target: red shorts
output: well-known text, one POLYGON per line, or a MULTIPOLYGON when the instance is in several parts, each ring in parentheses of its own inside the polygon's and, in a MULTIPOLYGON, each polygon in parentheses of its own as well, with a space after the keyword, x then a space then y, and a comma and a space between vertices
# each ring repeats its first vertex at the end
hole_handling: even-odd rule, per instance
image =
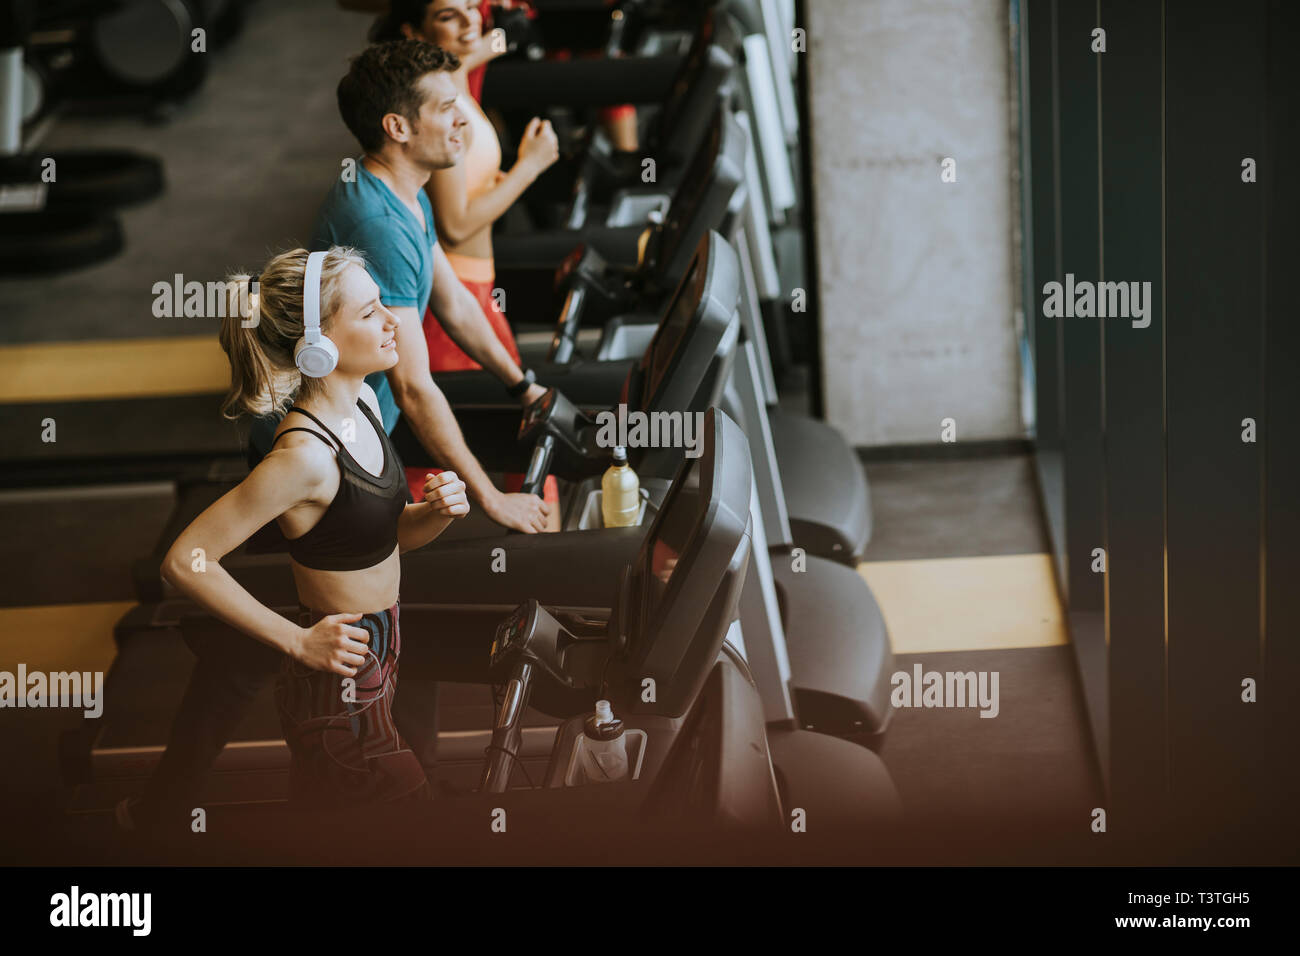
MULTIPOLYGON (((430 309, 426 308, 423 320, 423 327, 428 348, 431 372, 445 371, 477 370, 482 368, 453 341, 430 309)), ((475 296, 498 338, 516 363, 521 362, 513 334, 505 315, 497 306, 497 302, 493 295, 494 280, 490 278, 485 281, 461 278, 461 283, 475 296)))
MULTIPOLYGON (((423 325, 430 358, 430 367, 432 372, 447 371, 479 370, 481 366, 456 345, 430 310, 426 309, 423 325)), ((475 295, 498 338, 517 364, 521 361, 509 323, 492 294, 495 284, 493 278, 473 279, 461 278, 462 283, 475 295)), ((406 471, 408 484, 414 501, 423 501, 423 487, 428 473, 439 474, 441 469, 408 467, 406 471)), ((554 476, 548 476, 543 487, 543 499, 554 506, 559 503, 558 484, 554 476)), ((505 475, 505 492, 518 492, 522 486, 523 474, 505 475)), ((482 270, 484 260, 471 260, 467 257, 456 257, 457 261, 464 261, 467 266, 482 270)), ((491 269, 491 263, 487 260, 487 268, 491 269)))
POLYGON ((634 106, 630 104, 623 104, 623 105, 601 108, 598 115, 601 122, 611 122, 636 116, 636 110, 634 106))

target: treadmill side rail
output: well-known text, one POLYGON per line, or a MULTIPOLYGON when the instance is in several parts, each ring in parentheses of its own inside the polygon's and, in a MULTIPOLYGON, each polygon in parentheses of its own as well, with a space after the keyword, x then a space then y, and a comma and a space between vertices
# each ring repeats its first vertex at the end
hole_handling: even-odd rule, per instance
POLYGON ((795 572, 788 560, 773 560, 772 569, 781 597, 795 707, 800 727, 821 733, 852 737, 874 747, 882 741, 892 715, 890 678, 895 665, 885 620, 871 590, 857 572, 833 561, 808 555, 804 571, 795 572))
POLYGON ((647 816, 651 821, 685 820, 690 824, 731 832, 746 830, 775 834, 783 824, 782 811, 769 752, 762 703, 754 686, 726 653, 721 654, 673 743, 646 803, 647 816))

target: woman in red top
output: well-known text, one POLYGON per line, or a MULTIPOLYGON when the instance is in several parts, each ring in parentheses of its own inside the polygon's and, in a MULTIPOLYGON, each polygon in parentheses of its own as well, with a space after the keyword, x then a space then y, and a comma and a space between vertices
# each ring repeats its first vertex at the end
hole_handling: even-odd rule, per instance
MULTIPOLYGON (((426 40, 459 58, 462 66, 451 75, 461 95, 457 104, 469 121, 464 133, 465 153, 462 162, 434 173, 426 187, 433 207, 439 237, 453 270, 479 301, 503 344, 517 362, 519 357, 514 337, 496 295, 491 226, 558 157, 558 140, 548 121, 535 117, 529 122, 519 146, 517 162, 507 171, 501 169, 501 147, 496 131, 469 90, 469 73, 503 47, 483 36, 479 0, 416 0, 412 3, 395 2, 385 31, 426 40)), ((481 367, 454 343, 431 312, 425 312, 424 327, 433 372, 475 369, 481 367)))

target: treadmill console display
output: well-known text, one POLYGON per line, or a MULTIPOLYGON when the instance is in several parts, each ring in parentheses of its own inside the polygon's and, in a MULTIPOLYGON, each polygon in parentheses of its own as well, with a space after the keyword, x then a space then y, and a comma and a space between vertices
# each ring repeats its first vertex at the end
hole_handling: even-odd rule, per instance
POLYGON ((490 667, 494 670, 522 659, 533 664, 562 686, 574 687, 573 677, 566 672, 564 662, 566 649, 582 639, 572 634, 545 608, 535 599, 531 598, 515 609, 505 621, 498 626, 490 651, 490 667))
POLYGON ((700 79, 707 52, 713 37, 714 25, 712 13, 706 10, 696 32, 690 47, 662 109, 657 124, 660 130, 672 130, 677 126, 678 115, 682 110, 690 92, 700 79))
POLYGON ((665 318, 660 324, 647 351, 645 388, 643 392, 647 408, 658 394, 665 379, 671 372, 680 345, 699 314, 705 279, 707 275, 707 255, 702 253, 696 256, 681 283, 665 318))
POLYGON ((529 621, 532 602, 524 602, 498 627, 491 649, 490 663, 495 666, 526 639, 529 629, 529 621))
POLYGON ((697 458, 675 481, 658 519, 646 543, 647 564, 644 581, 642 634, 651 628, 663 610, 665 596, 674 577, 682 554, 687 549, 706 503, 701 500, 700 467, 697 458))
POLYGON ((710 174, 716 161, 721 140, 723 125, 721 113, 712 126, 704 144, 683 176, 669 207, 669 216, 663 227, 663 235, 658 250, 659 268, 666 268, 676 256, 686 224, 690 222, 703 199, 711 182, 710 174))

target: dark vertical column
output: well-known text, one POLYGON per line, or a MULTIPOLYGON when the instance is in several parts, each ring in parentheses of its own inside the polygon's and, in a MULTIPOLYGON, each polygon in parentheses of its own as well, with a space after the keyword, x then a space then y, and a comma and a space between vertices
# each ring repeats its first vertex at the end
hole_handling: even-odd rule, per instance
POLYGON ((1022 181, 1022 200, 1029 243, 1024 250, 1025 313, 1033 327, 1036 416, 1035 448, 1040 490, 1063 597, 1065 593, 1065 554, 1062 401, 1062 362, 1061 319, 1043 315, 1042 286, 1059 274, 1059 247, 1056 52, 1056 0, 1023 0, 1021 11, 1022 54, 1020 67, 1027 79, 1022 118, 1027 128, 1021 140, 1027 142, 1029 154, 1021 160, 1028 174, 1022 181))
MULTIPOLYGON (((795 360, 804 359, 808 364, 809 409, 813 416, 823 418, 825 413, 824 380, 821 355, 822 323, 820 315, 820 282, 815 280, 820 274, 817 253, 812 151, 813 126, 810 120, 808 55, 797 55, 796 91, 799 120, 799 145, 800 198, 803 232, 804 274, 807 278, 807 311, 798 326, 786 330, 798 338, 795 360)), ((806 0, 795 0, 795 24, 807 29, 806 0)), ((783 315, 780 321, 788 321, 783 315)))
POLYGON ((1260 676, 1261 443, 1242 442, 1243 418, 1253 418, 1261 431, 1267 427, 1261 375, 1263 194, 1261 184, 1242 182, 1242 158, 1261 159, 1264 135, 1266 20, 1263 0, 1183 0, 1165 5, 1166 194, 1166 333, 1168 616, 1168 667, 1171 779, 1185 848, 1221 821, 1243 821, 1254 803, 1246 774, 1260 737, 1259 706, 1241 703, 1243 678, 1260 676))
MULTIPOLYGON (((1092 570, 1094 549, 1105 547, 1103 450, 1102 443, 1102 319, 1071 316, 1062 319, 1065 532, 1066 576, 1070 628, 1095 742, 1104 767, 1107 759, 1107 667, 1103 615, 1104 576, 1092 570)), ((1106 54, 1093 52, 1093 30, 1098 26, 1096 0, 1057 0, 1060 251, 1060 273, 1052 278, 1062 283, 1096 282, 1100 273, 1098 59, 1106 54)))
POLYGON ((1150 299, 1144 298, 1149 325, 1137 327, 1128 318, 1104 318, 1105 392, 1105 465, 1108 572, 1105 576, 1109 655, 1110 772, 1114 833, 1140 833, 1165 802, 1164 493, 1164 397, 1162 289, 1162 0, 1101 0, 1101 24, 1107 32, 1107 50, 1101 57, 1103 280, 1149 287, 1150 299))
POLYGON ((1028 79, 1022 112, 1027 128, 1023 138, 1028 142, 1029 155, 1021 159, 1028 172, 1023 205, 1026 233, 1033 243, 1025 249, 1025 312, 1034 329, 1036 388, 1036 445, 1041 450, 1060 451, 1062 439, 1060 391, 1059 319, 1043 316, 1042 284, 1055 278, 1058 270, 1057 159, 1055 146, 1056 108, 1054 23, 1056 0, 1024 0, 1021 7, 1022 27, 1022 57, 1020 68, 1028 79))
MULTIPOLYGON (((1266 430, 1262 440, 1265 457, 1265 552, 1266 556, 1265 641, 1260 704, 1269 730, 1260 742, 1260 786, 1274 821, 1293 820, 1300 794, 1300 660, 1300 305, 1296 298, 1293 279, 1300 256, 1300 236, 1296 229, 1295 213, 1300 210, 1300 190, 1290 164, 1300 152, 1300 60, 1294 48, 1300 37, 1300 6, 1291 0, 1271 0, 1268 6, 1266 141, 1259 177, 1265 208, 1265 328, 1266 430)), ((1277 835, 1296 847, 1296 825, 1291 822, 1289 834, 1277 835)))
MULTIPOLYGON (((1051 277, 1064 284, 1071 273, 1074 283, 1097 281, 1100 270, 1098 118, 1097 84, 1098 54, 1091 52, 1091 33, 1097 24, 1095 0, 1057 0, 1060 251, 1060 274, 1051 277)), ((1061 323, 1064 352, 1064 436, 1068 581, 1070 609, 1101 611, 1103 604, 1103 577, 1091 570, 1093 548, 1102 547, 1101 348, 1100 324, 1095 318, 1066 317, 1061 323)))

